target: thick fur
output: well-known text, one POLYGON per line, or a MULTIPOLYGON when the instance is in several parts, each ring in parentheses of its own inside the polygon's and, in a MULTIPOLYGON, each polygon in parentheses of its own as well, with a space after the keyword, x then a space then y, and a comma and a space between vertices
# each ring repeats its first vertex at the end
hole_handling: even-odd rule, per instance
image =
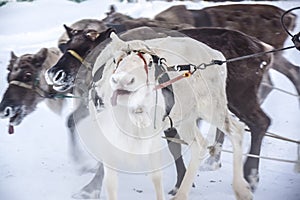
MULTIPOLYGON (((154 19, 161 21, 177 23, 180 24, 185 23, 190 24, 196 27, 222 27, 241 31, 275 47, 276 48, 282 47, 288 36, 280 24, 280 18, 285 11, 275 6, 260 4, 234 4, 230 5, 223 5, 208 7, 198 10, 189 10, 184 5, 174 6, 156 15, 154 19)), ((289 30, 291 30, 295 27, 296 15, 290 13, 286 15, 285 23, 289 30)))
MULTIPOLYGON (((25 54, 19 57, 12 53, 10 63, 8 67, 9 72, 7 77, 8 83, 15 81, 20 81, 33 86, 38 87, 47 93, 56 93, 51 86, 47 85, 44 75, 45 71, 58 61, 61 55, 60 51, 56 48, 43 48, 35 54, 25 54), (38 79, 38 85, 35 85, 37 81, 38 79)), ((9 84, 7 89, 0 104, 0 115, 3 117, 9 117, 11 125, 18 125, 23 121, 24 117, 34 111, 38 103, 46 99, 45 98, 33 90, 18 86, 9 84), (11 112, 8 114, 3 112, 7 111, 7 108, 11 108, 11 112), (17 113, 19 117, 15 119, 17 113)), ((64 103, 64 99, 47 99, 46 103, 54 112, 59 113, 61 112, 64 103)))
MULTIPOLYGON (((272 62, 272 55, 270 54, 259 57, 251 58, 251 63, 248 59, 230 63, 227 66, 228 70, 227 85, 226 91, 230 110, 235 114, 250 127, 256 127, 251 129, 253 138, 259 137, 261 142, 261 136, 265 131, 269 125, 270 121, 267 115, 261 109, 259 104, 260 100, 257 97, 258 89, 263 76, 272 62), (256 123, 259 118, 260 123, 256 123), (247 100, 248 104, 243 103, 247 100)), ((208 28, 188 29, 180 30, 180 32, 167 31, 162 29, 155 29, 148 27, 141 27, 126 31, 124 34, 121 34, 121 38, 126 40, 139 39, 147 39, 165 37, 169 35, 174 36, 189 36, 210 46, 222 52, 226 58, 232 58, 270 50, 272 47, 252 37, 237 31, 219 28, 208 28)), ((219 163, 220 154, 217 154, 209 159, 213 161, 212 166, 220 166, 219 163)), ((72 62, 70 59, 66 59, 61 65, 65 68, 66 72, 71 69, 69 67, 72 62)), ((77 41, 73 44, 78 47, 83 47, 87 42, 83 39, 82 41, 76 40, 77 41)), ((95 82, 102 77, 102 67, 94 77, 95 82)), ((251 165, 250 168, 258 169, 258 159, 251 160, 256 164, 251 165)), ((82 75, 78 75, 76 78, 86 80, 86 76, 78 77, 82 75)), ((86 58, 91 61, 96 59, 96 56, 92 56, 91 59, 86 58)), ((218 139, 222 140, 223 136, 218 133, 218 139)), ((177 187, 181 184, 182 179, 180 179, 176 186, 177 187)), ((260 142, 256 142, 256 146, 260 146, 260 142)), ((77 70, 81 65, 77 63, 77 70)), ((251 183, 251 185, 257 185, 257 183, 251 183)), ((75 50, 81 52, 80 48, 75 50)), ((247 172, 244 176, 248 177, 247 172)), ((99 49, 95 52, 100 52, 99 49)), ((252 170, 245 170, 249 172, 252 170)), ((75 41, 69 43, 71 44, 75 41)), ((217 142, 222 143, 222 141, 217 142)))
MULTIPOLYGON (((234 4, 230 5, 224 5, 208 7, 198 10, 189 10, 183 5, 173 6, 156 15, 153 20, 142 18, 132 19, 125 15, 119 14, 110 14, 102 21, 113 21, 116 28, 120 28, 122 31, 141 26, 162 27, 175 30, 179 30, 184 28, 199 27, 220 27, 243 32, 273 46, 275 48, 282 48, 288 36, 280 23, 280 18, 285 11, 275 6, 260 4, 234 4), (113 17, 118 16, 116 21, 113 17)), ((283 56, 282 52, 275 53, 274 60, 276 60, 271 67, 289 78, 294 85, 299 95, 300 93, 300 80, 299 67, 290 62, 283 56)), ((262 84, 258 94, 261 99, 260 102, 264 100, 272 90, 273 85, 268 73, 266 73, 264 79, 267 84, 262 84)), ((285 17, 284 22, 289 31, 294 29, 296 22, 297 16, 292 13, 288 13, 285 17)))
MULTIPOLYGON (((73 29, 74 30, 96 30, 101 31, 107 29, 107 27, 104 22, 100 21, 96 19, 83 19, 74 23, 69 27, 73 29)), ((65 45, 70 39, 70 32, 69 34, 67 30, 66 32, 61 35, 58 41, 58 46, 63 53, 65 50, 65 45)), ((73 34, 75 34, 74 32, 73 34)))
MULTIPOLYGON (((285 11, 273 5, 257 4, 233 4, 231 5, 223 5, 207 7, 199 10, 192 10, 188 9, 183 5, 173 6, 156 15, 154 19, 162 22, 181 23, 188 23, 195 27, 221 27, 240 31, 257 38, 262 41, 276 48, 283 48, 288 35, 284 30, 280 22, 280 18, 285 11)), ((299 67, 290 62, 284 57, 282 52, 278 52, 274 54, 274 61, 271 67, 277 71, 285 75, 294 85, 299 95, 300 93, 300 76, 299 67)), ((269 77, 269 74, 266 73, 264 79, 266 84, 262 84, 258 94, 261 98, 261 103, 272 90, 272 82, 269 77)), ((291 31, 295 28, 297 16, 292 13, 285 14, 284 23, 288 30, 291 31)))
MULTIPOLYGON (((204 70, 198 70, 187 80, 182 80, 173 84, 174 92, 178 98, 170 114, 183 139, 191 145, 192 156, 191 161, 181 185, 174 199, 187 199, 192 184, 207 144, 205 140, 201 135, 196 123, 197 119, 201 118, 211 123, 227 134, 229 135, 234 147, 234 177, 233 186, 237 199, 252 199, 252 194, 248 185, 243 177, 242 164, 242 149, 241 144, 243 136, 243 125, 231 116, 228 112, 226 94, 225 90, 227 69, 225 65, 221 66, 211 66, 204 70)), ((94 74, 103 63, 107 62, 102 79, 97 84, 97 91, 103 97, 108 110, 111 106, 110 101, 114 89, 122 89, 133 91, 132 100, 127 104, 122 104, 122 97, 119 103, 123 106, 128 106, 129 110, 143 108, 146 116, 149 107, 148 102, 142 97, 146 94, 147 99, 154 95, 153 86, 146 86, 141 89, 137 89, 143 84, 147 85, 146 80, 148 77, 150 85, 155 83, 153 69, 149 71, 149 75, 145 77, 144 62, 135 55, 130 54, 126 57, 126 51, 131 50, 140 50, 146 53, 145 57, 146 63, 150 62, 150 57, 146 55, 153 54, 167 59, 167 65, 174 65, 180 63, 194 63, 209 62, 213 59, 225 59, 221 53, 210 48, 204 44, 189 38, 165 38, 142 41, 134 41, 126 43, 121 41, 113 35, 113 42, 100 55, 95 64, 94 74), (114 68, 111 57, 116 60, 120 59, 120 54, 123 58, 113 75, 114 68), (135 81, 130 81, 133 77, 135 81)), ((117 195, 115 186, 111 183, 116 183, 116 178, 114 182, 111 181, 105 182, 108 190, 110 199, 114 199, 117 195)), ((105 176, 104 180, 112 180, 107 176, 111 175, 115 177, 112 172, 108 172, 105 176)), ((172 77, 177 76, 179 73, 167 73, 172 77)), ((141 117, 147 122, 149 119, 141 117)), ((112 126, 119 126, 113 123, 112 126)), ((106 134, 110 135, 112 133, 108 132, 106 134)), ((157 195, 160 194, 158 189, 157 195)))

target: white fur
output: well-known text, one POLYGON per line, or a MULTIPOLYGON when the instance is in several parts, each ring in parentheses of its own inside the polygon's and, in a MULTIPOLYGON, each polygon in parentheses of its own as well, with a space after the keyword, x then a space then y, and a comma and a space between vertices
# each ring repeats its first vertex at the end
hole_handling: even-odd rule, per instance
MULTIPOLYGON (((43 90, 48 92, 50 88, 50 86, 48 85, 44 75, 45 75, 46 71, 56 63, 57 63, 62 54, 61 53, 58 48, 51 47, 53 48, 47 48, 47 57, 42 67, 43 67, 42 71, 40 73, 40 86, 43 90)), ((57 114, 61 114, 62 110, 66 100, 62 98, 60 99, 45 99, 45 103, 49 108, 52 111, 57 114)))
MULTIPOLYGON (((151 58, 148 53, 155 54, 160 57, 166 59, 167 65, 187 64, 189 63, 197 65, 203 63, 210 63, 211 59, 225 60, 224 56, 219 52, 210 48, 204 44, 189 38, 164 38, 141 41, 122 42, 116 35, 112 34, 112 43, 101 53, 96 62, 94 72, 106 61, 103 77, 96 85, 98 93, 103 97, 105 105, 105 111, 98 114, 96 119, 102 124, 107 125, 106 130, 102 129, 103 134, 118 148, 137 154, 148 154, 151 159, 151 152, 157 150, 161 144, 160 136, 152 133, 158 131, 153 128, 153 124, 158 122, 157 126, 159 130, 164 130, 165 124, 161 122, 164 111, 164 104, 160 89, 156 94, 153 88, 156 83, 154 79, 154 68, 149 69, 148 77, 149 81, 147 85, 143 59, 134 53, 127 55, 126 50, 140 50, 147 53, 143 55, 148 65, 151 58), (130 95, 118 97, 117 106, 112 106, 109 101, 115 89, 123 89, 133 91, 130 95), (153 112, 156 95, 159 99, 157 105, 159 112, 154 123, 153 112), (124 131, 134 135, 135 140, 130 141, 124 131), (118 67, 113 63, 113 58, 117 63, 122 58, 118 67), (151 140, 141 140, 141 138, 151 136, 151 140), (139 114, 141 108, 144 112, 139 114), (124 120, 116 120, 117 117, 124 120)), ((200 164, 207 148, 207 142, 198 129, 196 121, 199 117, 214 125, 229 136, 233 145, 234 159, 233 187, 237 199, 244 200, 252 200, 252 194, 249 186, 243 177, 242 162, 242 149, 243 125, 230 115, 228 110, 225 90, 226 66, 212 65, 203 70, 198 70, 190 77, 176 82, 172 85, 175 96, 175 104, 170 114, 181 137, 190 145, 191 153, 191 160, 181 186, 173 199, 188 199, 188 195, 200 164)), ((116 171, 106 166, 105 175, 105 183, 110 199, 117 199, 117 182, 116 171)), ((160 173, 158 173, 153 180, 156 189, 157 199, 164 199, 162 192, 163 191, 160 173)), ((130 159, 119 158, 114 154, 109 156, 117 163, 119 159, 130 164, 137 162, 130 159)), ((167 72, 171 78, 181 75, 182 72, 167 72)), ((159 166, 160 160, 158 156, 152 165, 159 166)), ((95 108, 90 104, 90 110, 95 114, 95 108)))

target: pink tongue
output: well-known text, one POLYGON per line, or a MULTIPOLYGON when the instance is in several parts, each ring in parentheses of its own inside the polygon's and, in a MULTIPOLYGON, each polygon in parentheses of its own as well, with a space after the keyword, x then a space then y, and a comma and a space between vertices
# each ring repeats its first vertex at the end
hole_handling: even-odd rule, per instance
POLYGON ((9 134, 13 134, 14 132, 14 126, 13 125, 9 125, 9 129, 8 132, 9 134))
POLYGON ((116 106, 117 104, 117 100, 118 92, 116 91, 115 90, 111 98, 111 102, 112 106, 116 106))
POLYGON ((112 95, 111 100, 110 98, 112 106, 116 106, 117 104, 117 99, 119 95, 123 95, 130 94, 130 92, 125 90, 115 90, 112 95))

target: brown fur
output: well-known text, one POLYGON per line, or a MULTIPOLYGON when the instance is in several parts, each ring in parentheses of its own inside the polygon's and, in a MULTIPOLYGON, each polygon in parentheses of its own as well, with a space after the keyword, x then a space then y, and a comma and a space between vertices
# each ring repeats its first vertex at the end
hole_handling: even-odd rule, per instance
MULTIPOLYGON (((275 47, 276 48, 282 47, 288 36, 282 27, 280 21, 280 17, 285 11, 277 7, 271 5, 253 4, 235 4, 231 5, 224 5, 208 7, 198 10, 188 10, 184 5, 174 6, 156 15, 154 19, 165 22, 180 23, 185 23, 190 24, 196 27, 201 27, 205 26, 214 27, 222 27, 241 31, 275 47)), ((296 16, 290 12, 285 18, 285 23, 289 30, 293 30, 295 24, 296 16)))
MULTIPOLYGON (((145 25, 152 27, 163 27, 171 29, 178 29, 196 27, 221 27, 234 29, 242 31, 260 39, 265 42, 271 44, 275 47, 282 47, 287 36, 278 23, 283 10, 273 6, 265 5, 242 5, 233 5, 209 7, 202 10, 188 10, 183 6, 174 6, 157 15, 153 21, 145 18, 134 19, 120 13, 109 13, 108 17, 103 20, 107 25, 122 31, 145 25)), ((252 153, 259 155, 262 138, 270 123, 270 119, 266 115, 261 109, 257 97, 257 90, 263 74, 267 70, 264 66, 263 70, 259 67, 262 61, 271 62, 271 57, 267 56, 253 59, 250 63, 246 60, 228 64, 227 94, 229 102, 229 108, 249 126, 253 134, 251 143, 252 153)), ((234 36, 225 31, 224 33, 216 32, 222 30, 209 30, 215 31, 214 35, 209 33, 205 35, 205 29, 193 35, 192 32, 188 35, 206 43, 214 48, 222 51, 226 58, 231 58, 269 50, 271 48, 264 45, 257 40, 244 35, 240 33, 234 36)), ((276 70, 280 71, 289 77, 300 91, 300 81, 294 77, 296 67, 284 59, 279 53, 274 58, 280 61, 279 64, 273 66, 276 70)), ((246 177, 250 175, 257 176, 257 170, 253 175, 251 169, 258 169, 258 159, 248 159, 244 169, 246 177)), ((288 13, 286 23, 290 31, 295 25, 296 16, 288 13)), ((88 186, 84 187, 84 191, 92 191, 92 188, 96 181, 101 175, 97 174, 88 186)), ((267 92, 260 96, 266 98, 267 92)), ((271 89, 266 88, 266 91, 271 91, 271 89)), ((159 34, 159 37, 163 36, 163 34, 159 34)), ((99 32, 104 31, 98 29, 99 32)), ((252 185, 253 189, 256 186, 252 185)))
MULTIPOLYGON (((270 64, 272 59, 272 55, 267 55, 255 58, 251 58, 251 63, 249 59, 236 62, 228 63, 227 91, 227 95, 230 110, 239 117, 250 127, 256 126, 254 131, 253 129, 253 138, 263 135, 270 123, 270 119, 265 114, 260 107, 257 97, 257 92, 264 73, 267 69, 267 67, 260 68, 262 62, 264 61, 268 64, 270 64)), ((140 28, 132 29, 121 35, 121 38, 127 40, 149 38, 165 37, 169 35, 176 36, 183 36, 183 34, 205 43, 214 48, 221 51, 225 56, 227 58, 233 58, 267 50, 270 50, 271 47, 264 44, 257 39, 244 34, 240 32, 227 29, 215 28, 208 28, 181 30, 180 33, 176 32, 159 29, 152 29, 148 27, 142 27, 140 28)), ((66 60, 60 65, 66 68, 66 71, 70 69, 68 66, 70 61, 66 60)), ((79 43, 78 47, 84 46, 85 41, 84 40, 79 43)), ((256 164, 250 168, 257 168, 256 164)), ((248 169, 246 175, 250 174, 248 169)), ((256 145, 261 145, 258 141, 256 145)), ((76 49, 76 51, 80 51, 80 49, 76 49)))
MULTIPOLYGON (((72 24, 70 27, 71 28, 75 30, 90 30, 88 29, 97 30, 103 30, 107 29, 107 27, 103 21, 101 21, 94 19, 82 19, 72 24)), ((60 37, 58 41, 58 47, 62 50, 60 51, 64 52, 64 47, 61 45, 64 44, 69 40, 70 36, 69 34, 68 36, 68 32, 64 32, 60 37)), ((75 34, 74 32, 73 34, 75 34)))
MULTIPOLYGON (((45 70, 51 67, 59 58, 61 54, 57 48, 43 48, 35 54, 25 54, 19 57, 17 57, 12 51, 8 67, 9 72, 7 78, 8 83, 10 83, 13 81, 18 81, 34 87, 39 88, 45 92, 50 93, 55 92, 52 88, 47 85, 45 80, 44 75, 45 70)), ((46 98, 37 93, 34 89, 30 89, 19 86, 13 84, 9 84, 4 95, 0 104, 0 115, 3 117, 10 117, 10 122, 14 122, 16 126, 21 123, 25 116, 26 116, 35 110, 37 104, 46 98), (7 109, 9 106, 11 109, 9 114, 7 109)), ((53 109, 58 112, 62 109, 63 100, 56 100, 53 109)))
MULTIPOLYGON (((223 6, 219 6, 212 8, 206 8, 202 11, 207 12, 211 19, 211 23, 215 26, 219 26, 241 31, 249 35, 254 36, 260 40, 265 42, 277 48, 282 47, 288 36, 286 32, 284 31, 280 22, 280 18, 284 12, 283 10, 277 7, 269 5, 249 5, 245 6, 236 4, 238 5, 223 6)), ((294 30, 295 24, 296 16, 290 13, 285 18, 286 25, 290 30, 294 30)))
MULTIPOLYGON (((282 27, 280 19, 284 11, 276 6, 259 4, 233 4, 231 5, 224 5, 208 7, 198 10, 188 10, 184 5, 174 6, 156 15, 155 19, 163 22, 186 23, 192 22, 191 25, 198 27, 221 27, 236 30, 243 32, 277 48, 282 48, 288 36, 282 27), (193 15, 194 22, 185 19, 193 15)), ((299 66, 296 66, 283 57, 282 52, 274 53, 274 60, 272 68, 287 76, 294 85, 299 95, 300 93, 300 75, 299 66)), ((264 80, 267 82, 267 86, 262 84, 258 94, 262 102, 272 90, 272 83, 268 74, 265 74, 264 80)), ((297 16, 292 13, 285 14, 284 22, 288 30, 293 30, 296 22, 297 16)))
MULTIPOLYGON (((250 129, 252 142, 251 144, 250 153, 259 155, 262 139, 270 124, 270 119, 261 108, 257 96, 258 90, 262 79, 269 67, 265 65, 261 65, 264 60, 270 66, 272 63, 272 55, 269 54, 259 57, 247 59, 230 63, 227 64, 228 74, 227 73, 226 91, 229 109, 247 125, 250 129)), ((236 31, 230 30, 211 28, 202 28, 204 29, 193 30, 193 29, 180 31, 197 40, 205 43, 211 47, 216 49, 222 52, 226 58, 232 58, 252 54, 256 52, 261 52, 271 50, 271 47, 263 44, 257 39, 236 31)), ((258 176, 259 160, 257 159, 248 158, 244 167, 245 177, 253 189, 255 189, 255 185, 249 177, 249 175, 258 176), (252 172, 255 168, 256 172, 252 172)))
MULTIPOLYGON (((169 8, 155 16, 154 20, 147 19, 143 18, 133 19, 125 15, 118 13, 118 20, 114 20, 114 15, 110 15, 104 20, 109 21, 113 21, 116 28, 122 29, 122 31, 141 26, 162 27, 170 29, 177 30, 184 28, 199 27, 222 27, 241 31, 277 48, 283 47, 284 43, 288 36, 281 26, 280 21, 281 16, 285 11, 272 5, 252 4, 233 4, 231 5, 214 6, 198 10, 189 10, 183 5, 174 6, 169 8)), ((274 58, 272 68, 284 74, 294 85, 299 95, 300 93, 300 73, 299 68, 287 60, 282 54, 282 52, 276 52, 274 58)), ((261 104, 272 90, 272 83, 268 73, 266 73, 264 78, 265 84, 261 84, 258 95, 260 99, 261 104)), ((285 24, 290 31, 295 27, 296 15, 289 13, 284 17, 285 24)))

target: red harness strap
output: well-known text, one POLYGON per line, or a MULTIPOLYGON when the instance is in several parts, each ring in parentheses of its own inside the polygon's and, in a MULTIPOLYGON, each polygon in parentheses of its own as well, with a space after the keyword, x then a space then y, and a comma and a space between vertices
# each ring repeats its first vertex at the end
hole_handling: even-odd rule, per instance
POLYGON ((155 86, 153 90, 156 90, 164 88, 174 83, 175 82, 180 80, 184 78, 190 77, 192 74, 191 72, 185 72, 185 73, 174 78, 166 82, 160 84, 156 86, 155 86))
POLYGON ((149 83, 148 76, 148 68, 147 63, 143 55, 144 54, 140 52, 139 51, 137 55, 143 60, 144 64, 144 68, 146 73, 147 79, 147 85, 149 83))
MULTIPOLYGON (((193 74, 191 73, 193 72, 189 71, 184 73, 183 74, 176 77, 168 81, 155 86, 153 89, 154 90, 156 90, 164 88, 174 83, 175 82, 180 80, 184 78, 190 77, 193 74)), ((138 52, 137 55, 143 60, 144 64, 144 68, 147 78, 147 84, 149 83, 148 74, 148 66, 146 61, 144 57, 142 52, 138 52)))
MULTIPOLYGON (((164 88, 174 83, 175 82, 180 80, 184 78, 190 77, 192 74, 193 73, 189 71, 184 73, 183 74, 176 77, 175 78, 168 81, 155 86, 153 90, 156 90, 164 88)), ((148 76, 148 68, 147 63, 143 55, 144 54, 140 52, 139 51, 137 55, 142 59, 144 63, 144 67, 147 77, 147 84, 149 83, 148 76)))

